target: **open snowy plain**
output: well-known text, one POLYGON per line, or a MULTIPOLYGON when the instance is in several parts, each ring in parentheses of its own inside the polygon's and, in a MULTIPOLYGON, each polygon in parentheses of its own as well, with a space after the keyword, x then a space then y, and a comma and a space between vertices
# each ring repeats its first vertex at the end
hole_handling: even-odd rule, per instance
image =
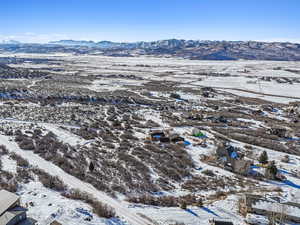
MULTIPOLYGON (((0 109, 1 136, 0 143, 8 150, 1 153, 1 183, 16 183, 16 188, 9 189, 20 195, 22 204, 28 207, 28 215, 42 224, 48 224, 55 220, 67 225, 83 224, 132 225, 206 225, 212 219, 230 221, 235 225, 252 224, 268 224, 268 217, 249 213, 245 218, 239 211, 239 201, 243 193, 259 194, 269 200, 275 196, 286 202, 300 203, 300 62, 270 61, 202 61, 171 58, 136 57, 109 57, 93 55, 51 54, 23 54, 1 53, 0 58, 8 58, 6 73, 0 71, 1 104, 0 109), (228 166, 217 153, 217 149, 224 148, 224 143, 236 150, 240 160, 252 161, 248 172, 241 174, 228 166), (112 217, 105 218, 87 201, 70 196, 76 190, 87 194, 116 212, 112 217), (265 177, 265 166, 258 160, 263 151, 267 153, 269 162, 274 161, 280 174, 284 176, 281 180, 265 177), (37 168, 62 182, 67 187, 61 188, 46 183, 37 168), (170 140, 158 139, 150 135, 159 131, 170 140), (26 171, 28 179, 18 178, 22 171, 26 171), (201 137, 195 136, 195 130, 202 133, 201 137), (175 136, 182 141, 170 141, 175 136), (24 159, 27 163, 22 162, 15 154, 24 159), (17 77, 11 73, 22 74, 17 77), (37 76, 38 72, 46 75, 37 76)), ((295 224, 287 220, 286 224, 295 224)))

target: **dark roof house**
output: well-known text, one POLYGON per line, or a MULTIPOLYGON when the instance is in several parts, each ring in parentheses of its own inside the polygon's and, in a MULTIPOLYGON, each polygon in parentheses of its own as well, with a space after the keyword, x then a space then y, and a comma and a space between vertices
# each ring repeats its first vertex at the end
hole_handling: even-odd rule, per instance
POLYGON ((56 221, 54 221, 49 225, 62 225, 62 224, 55 220, 56 221))
POLYGON ((210 224, 213 225, 234 225, 231 221, 227 220, 216 220, 214 219, 210 221, 210 224))
POLYGON ((35 221, 31 220, 27 220, 27 216, 26 213, 27 209, 20 207, 20 197, 12 193, 5 190, 1 190, 0 193, 0 225, 20 225, 22 224, 31 225, 35 224, 35 221))
POLYGON ((177 143, 175 142, 181 142, 185 140, 185 139, 178 134, 174 133, 176 134, 171 134, 169 138, 170 138, 171 142, 177 143))

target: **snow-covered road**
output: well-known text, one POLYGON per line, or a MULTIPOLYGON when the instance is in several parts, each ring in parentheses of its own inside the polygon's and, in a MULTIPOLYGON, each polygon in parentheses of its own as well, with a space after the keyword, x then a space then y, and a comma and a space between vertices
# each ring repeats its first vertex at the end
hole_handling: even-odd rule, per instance
POLYGON ((91 185, 80 180, 68 174, 58 167, 50 162, 45 160, 39 156, 30 151, 25 151, 21 150, 15 142, 9 141, 9 137, 0 134, 0 143, 6 146, 10 152, 14 152, 19 155, 28 160, 31 165, 36 166, 44 170, 48 173, 53 176, 57 176, 64 181, 65 184, 71 188, 78 189, 82 191, 86 192, 92 195, 100 201, 110 206, 115 209, 117 215, 122 218, 130 224, 133 225, 152 225, 153 223, 145 219, 139 215, 131 211, 121 202, 109 196, 105 193, 98 190, 91 185))

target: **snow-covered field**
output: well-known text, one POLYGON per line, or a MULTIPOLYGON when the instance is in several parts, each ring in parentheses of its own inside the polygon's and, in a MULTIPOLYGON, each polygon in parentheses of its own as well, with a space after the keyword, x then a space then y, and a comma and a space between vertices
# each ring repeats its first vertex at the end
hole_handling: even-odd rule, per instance
MULTIPOLYGON (((300 202, 300 153, 291 151, 299 147, 298 139, 300 131, 297 112, 290 112, 291 105, 283 105, 300 100, 300 62, 250 61, 205 61, 165 58, 141 57, 110 57, 91 55, 51 54, 2 54, 0 56, 26 58, 30 59, 22 64, 10 64, 11 67, 37 69, 54 73, 52 79, 34 78, 29 81, 22 79, 4 80, 11 84, 24 82, 26 91, 40 95, 46 88, 50 97, 42 100, 33 98, 16 100, 3 98, 0 102, 1 118, 0 144, 6 146, 10 152, 21 156, 33 166, 45 170, 48 174, 59 177, 70 189, 78 189, 91 195, 98 200, 115 209, 118 219, 108 219, 100 218, 93 213, 91 206, 83 202, 65 198, 59 192, 48 189, 36 178, 27 183, 21 183, 17 192, 21 197, 22 204, 28 207, 28 216, 37 220, 40 225, 49 223, 55 219, 66 225, 82 224, 87 225, 172 225, 177 222, 187 225, 207 225, 211 219, 230 220, 236 225, 246 225, 245 218, 238 211, 238 200, 244 192, 262 195, 278 195, 285 201, 300 202), (220 165, 223 159, 216 158, 216 150, 225 140, 245 153, 245 158, 252 161, 253 171, 262 174, 266 172, 257 159, 263 151, 267 151, 269 161, 274 160, 281 174, 285 176, 286 182, 265 179, 261 180, 236 174, 220 165), (146 194, 153 196, 180 198, 191 194, 203 199, 203 207, 188 205, 186 210, 178 206, 167 207, 130 203, 124 190, 137 195, 146 194), (187 142, 177 144, 174 148, 187 154, 188 158, 175 152, 171 157, 165 144, 151 140, 150 133, 156 129, 161 129, 169 135, 179 135, 187 142), (51 152, 36 151, 36 140, 43 137, 33 132, 41 128, 43 136, 49 132, 53 133, 65 151, 58 152, 51 146, 51 152), (89 175, 89 182, 72 175, 60 166, 53 157, 61 157, 67 162, 77 161, 85 164, 72 169, 89 175), (287 139, 268 133, 273 123, 293 130, 292 136, 287 139), (29 139, 36 135, 33 150, 23 150, 15 139, 20 133, 29 139), (149 179, 159 191, 146 191, 140 187, 139 179, 149 179), (96 187, 99 178, 112 189, 115 196, 96 187), (56 60, 53 64, 31 62, 30 58, 56 60), (193 137, 192 133, 196 126, 205 134, 204 138, 193 137), (246 136, 243 140, 230 136, 232 132, 246 136), (195 181, 196 189, 188 189, 188 181, 195 181), (248 138, 262 139, 260 143, 248 143, 248 138), (136 172, 135 166, 145 169, 149 174, 136 172), (92 160, 97 167, 94 178, 91 167, 92 160), (179 163, 184 160, 192 165, 186 168, 179 163), (221 133, 217 129, 227 129, 231 132, 221 133), (289 162, 281 161, 285 156, 289 156, 289 162), (122 99, 127 97, 128 103, 122 104, 122 99), (267 104, 272 105, 271 110, 265 109, 267 104), (209 92, 209 96, 204 96, 203 90, 209 92), (96 102, 96 96, 105 100, 96 102), (120 168, 127 172, 121 175, 120 168), (197 184, 198 180, 208 183, 197 184), (213 89, 201 89, 204 87, 213 87, 213 89), (169 163, 162 158, 169 157, 169 163), (264 141, 273 143, 266 146, 264 141), (75 102, 67 102, 74 97, 75 102), (261 103, 257 99, 269 101, 261 103), (283 191, 275 191, 279 186, 283 191), (78 157, 85 157, 81 162, 78 157), (93 178, 97 181, 91 185, 93 178), (87 97, 82 100, 76 97, 87 97)), ((1 156, 2 170, 16 175, 19 169, 16 161, 8 155, 1 156)), ((265 217, 259 221, 268 221, 265 217)))

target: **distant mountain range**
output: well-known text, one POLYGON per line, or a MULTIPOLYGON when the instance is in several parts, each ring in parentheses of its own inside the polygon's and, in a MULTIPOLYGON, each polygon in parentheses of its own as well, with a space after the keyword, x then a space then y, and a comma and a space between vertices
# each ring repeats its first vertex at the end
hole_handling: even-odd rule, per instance
POLYGON ((169 40, 164 40, 149 42, 138 42, 126 43, 106 41, 102 41, 98 42, 90 41, 62 40, 48 43, 49 44, 28 44, 10 43, 16 46, 13 47, 9 45, 9 50, 34 53, 35 52, 55 52, 59 51, 68 52, 72 52, 80 54, 100 54, 112 56, 125 56, 150 55, 164 57, 178 57, 190 59, 209 60, 237 60, 241 59, 250 60, 277 60, 300 61, 300 44, 284 42, 269 42, 247 41, 205 41, 189 40, 167 39, 169 40))
POLYGON ((59 40, 61 41, 57 41, 49 42, 49 44, 61 45, 68 46, 85 46, 89 47, 108 48, 127 48, 125 49, 132 48, 137 48, 140 42, 128 43, 123 43, 107 41, 93 42, 95 41, 85 41, 67 40, 59 40))
POLYGON ((21 44, 21 42, 13 40, 4 40, 0 42, 0 44, 21 44))

